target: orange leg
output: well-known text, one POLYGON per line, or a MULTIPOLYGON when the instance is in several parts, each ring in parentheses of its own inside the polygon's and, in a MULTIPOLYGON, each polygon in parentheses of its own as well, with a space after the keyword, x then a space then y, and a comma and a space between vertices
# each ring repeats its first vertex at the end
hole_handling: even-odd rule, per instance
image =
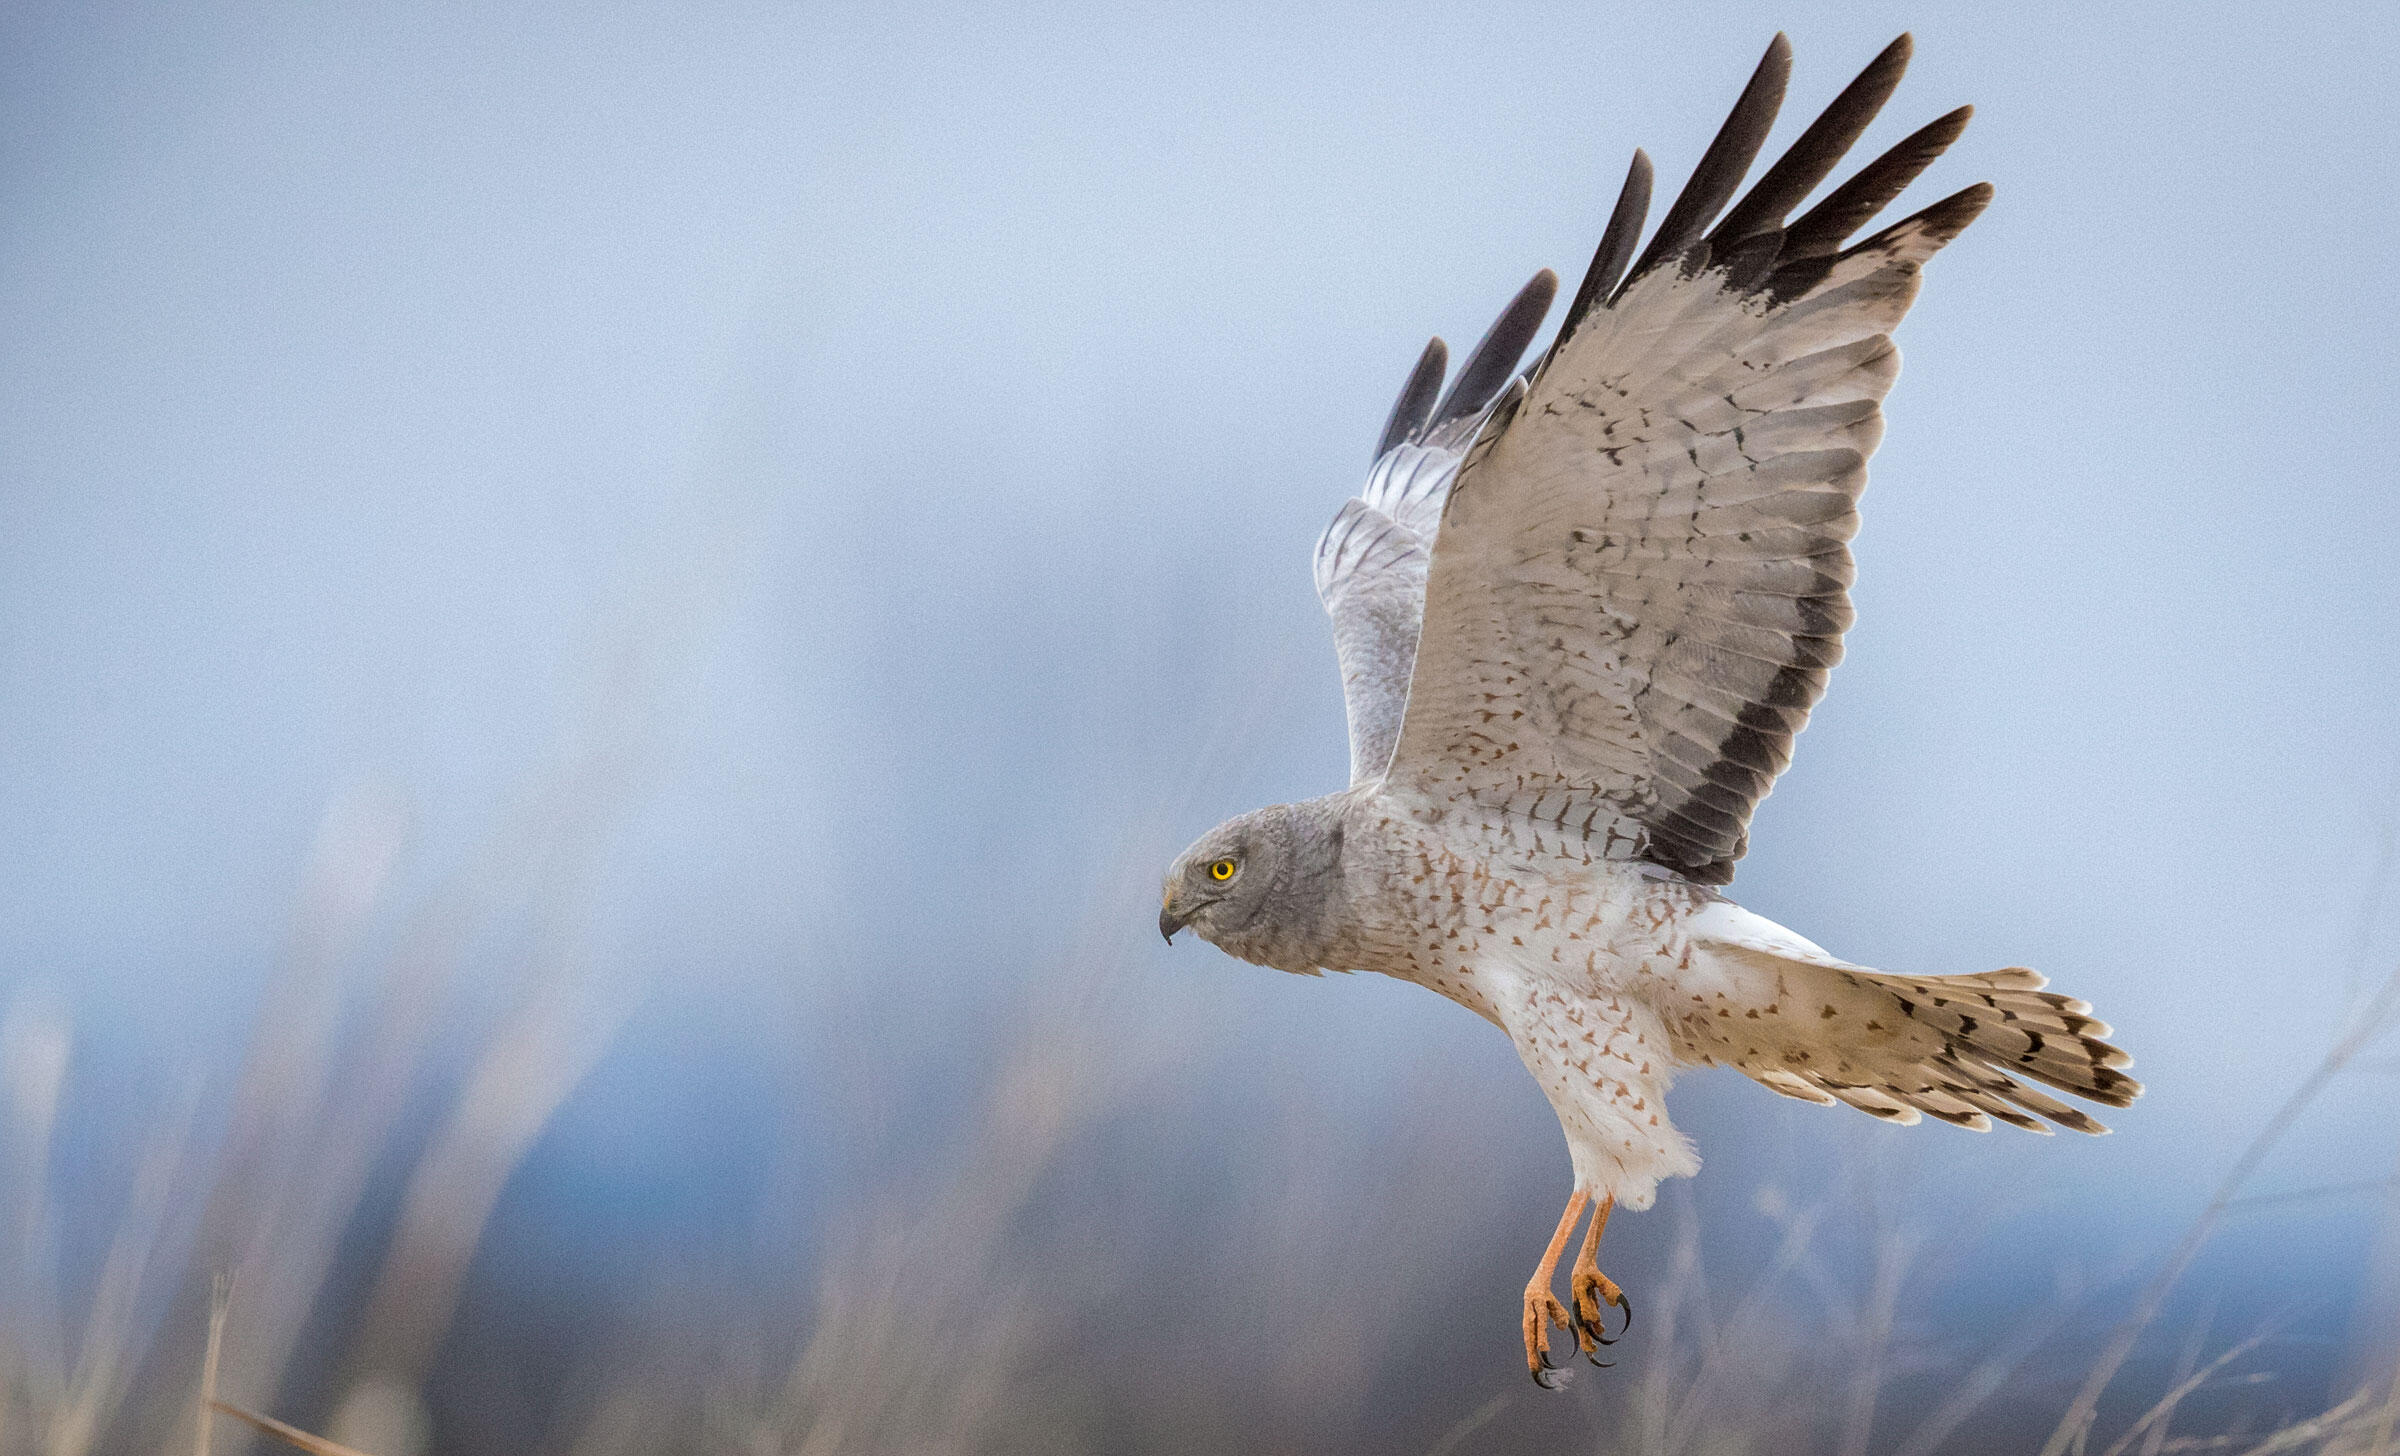
POLYGON ((1553 1325, 1562 1330, 1570 1328, 1569 1313, 1556 1297, 1552 1286, 1556 1268, 1571 1232, 1589 1203, 1589 1191, 1579 1188, 1572 1193, 1540 1264, 1525 1289, 1523 1311, 1523 1335, 1529 1374, 1543 1388, 1556 1388, 1549 1374, 1555 1368, 1548 1359, 1549 1339, 1546 1326, 1553 1325))
POLYGON ((1615 1343, 1602 1333, 1601 1310, 1603 1304, 1623 1309, 1627 1328, 1631 1327, 1631 1304, 1621 1287, 1599 1270, 1595 1257, 1613 1204, 1613 1197, 1603 1197, 1597 1205, 1570 1276, 1570 1293, 1573 1304, 1573 1325, 1581 1350, 1588 1357, 1595 1357, 1599 1345, 1615 1343))

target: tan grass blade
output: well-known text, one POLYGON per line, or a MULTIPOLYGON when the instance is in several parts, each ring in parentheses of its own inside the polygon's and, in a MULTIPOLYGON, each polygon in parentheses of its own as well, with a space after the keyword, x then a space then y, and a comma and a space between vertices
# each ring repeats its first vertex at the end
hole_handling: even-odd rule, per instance
POLYGON ((2117 1326, 2105 1351, 2041 1450, 2039 1456, 2083 1456, 2100 1401, 2142 1334, 2155 1319, 2174 1286, 2186 1272, 2252 1174, 2315 1099, 2357 1055, 2400 1020, 2400 967, 2396 967, 2352 1018, 2343 1035, 2301 1082, 2249 1143, 2129 1313, 2117 1326))
POLYGON ((2172 1416, 2183 1400, 2206 1384, 2219 1370, 2254 1349, 2266 1339, 2269 1331, 2263 1331, 2227 1349, 2207 1364, 2184 1378, 2162 1397, 2114 1443, 2105 1451, 2104 1456, 2120 1456, 2149 1430, 2172 1416))
POLYGON ((316 1456, 368 1456, 358 1450, 306 1432, 273 1418, 254 1413, 220 1400, 212 1399, 207 1403, 210 1410, 235 1418, 263 1433, 316 1456))
POLYGON ((101 1448, 107 1423, 123 1405, 141 1355, 138 1327, 145 1292, 158 1281, 153 1276, 179 1262, 178 1238, 170 1226, 176 1190, 190 1179, 192 1129, 198 1106, 196 1089, 185 1097, 181 1109, 155 1130, 137 1168, 135 1180, 86 1308, 80 1344, 51 1424, 48 1456, 83 1456, 101 1448))
POLYGON ((580 944, 580 914, 553 906, 545 934, 556 941, 522 1000, 491 1038, 456 1096, 449 1115, 409 1178, 399 1222, 386 1251, 350 1360, 349 1387, 379 1376, 410 1388, 420 1385, 453 1318, 468 1267, 505 1185, 560 1107, 603 1054, 634 1007, 631 995, 602 984, 580 944))
POLYGON ((210 1411, 216 1402, 224 1328, 229 1307, 228 1289, 224 1275, 215 1277, 212 1288, 210 1321, 201 1379, 199 1408, 196 1414, 196 1433, 195 1456, 211 1456, 213 1429, 210 1411))

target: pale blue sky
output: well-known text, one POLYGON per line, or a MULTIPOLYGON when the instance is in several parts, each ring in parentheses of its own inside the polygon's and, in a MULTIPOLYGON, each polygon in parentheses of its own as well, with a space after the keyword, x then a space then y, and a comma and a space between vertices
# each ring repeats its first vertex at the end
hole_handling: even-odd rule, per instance
MULTIPOLYGON (((1920 970, 2032 963, 2111 1017, 2153 1090, 2106 1141, 1905 1134, 1937 1196, 1993 1187, 2129 1238, 2181 1217, 2333 1032, 2362 973, 2400 953, 2390 914, 2362 916, 2379 839, 2400 813, 2400 577, 2391 544, 2400 20, 2370 5, 1646 5, 993 7, 459 5, 14 6, 0 24, 0 774, 0 981, 44 979, 129 1043, 210 1065, 250 1011, 316 818, 345 784, 390 783, 413 805, 410 884, 447 874, 575 720, 622 625, 679 611, 634 793, 592 885, 594 953, 651 997, 624 1053, 597 1076, 673 1080, 679 1057, 775 1060, 837 1031, 844 1005, 793 988, 891 981, 930 1008, 915 1050, 944 1068, 1089 925, 1148 916, 1147 863, 1230 812, 1335 786, 1345 761, 1334 672, 1305 567, 1312 535, 1356 482, 1392 392, 1429 332, 1463 345, 1535 267, 1579 272, 1633 145, 1677 186, 1775 28, 1798 52, 1786 137, 1897 30, 1916 31, 1919 59, 1868 145, 1972 100, 1978 120, 1916 196, 1995 182, 1993 210, 1931 270, 1866 503, 1852 650, 1759 826, 1733 893, 1854 960, 1920 970)), ((1129 950, 1121 994, 1210 1018, 1200 1042, 1304 1056, 1312 1096, 1405 1097, 1379 1068, 1456 1055, 1547 1200, 1555 1130, 1490 1029, 1409 987, 1282 980, 1186 946, 1129 950)), ((1697 1078, 1676 1099, 1730 1191, 1788 1158, 1740 1130, 1838 1142, 1832 1115, 1778 1107, 1736 1079, 1697 1078)), ((2281 1187, 2392 1167, 2389 1071, 2344 1083, 2269 1172, 2281 1187)), ((2354 1278, 2364 1209, 2261 1245, 2259 1277, 2354 1278)))

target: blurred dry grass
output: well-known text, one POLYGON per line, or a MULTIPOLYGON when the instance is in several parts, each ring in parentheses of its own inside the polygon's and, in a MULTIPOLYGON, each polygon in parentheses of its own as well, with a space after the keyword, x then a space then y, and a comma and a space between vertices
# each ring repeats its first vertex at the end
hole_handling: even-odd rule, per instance
MULTIPOLYGON (((86 1309, 64 1318, 58 1221, 71 1214, 51 1199, 51 1167, 74 1036, 63 1009, 22 989, 0 1023, 0 1076, 6 1084, 0 1328, 0 1453, 181 1452, 209 1442, 193 1393, 202 1382, 240 1409, 265 1410, 296 1394, 333 1410, 333 1437, 384 1456, 415 1456, 431 1438, 419 1390, 455 1314, 465 1273, 505 1182, 634 1007, 635 987, 596 962, 585 945, 599 866, 623 817, 652 779, 751 554, 772 474, 729 461, 756 445, 773 412, 754 388, 729 390, 708 457, 591 626, 569 707, 509 808, 448 874, 411 897, 394 892, 410 835, 407 804, 395 790, 365 784, 335 798, 302 871, 283 954, 269 977, 232 1087, 160 1116, 86 1309), (372 1256, 379 1268, 357 1308, 324 1307, 376 1179, 399 1172, 405 1187, 372 1256), (495 941, 503 952, 476 956, 475 999, 499 1014, 461 1015, 460 980, 473 952, 495 941), (303 1348, 304 1333, 334 1313, 338 1349, 303 1348), (432 1108, 431 1136, 403 1125, 432 1108)), ((240 1431, 214 1444, 235 1453, 251 1444, 240 1431)))
MULTIPOLYGON (((1003 1032, 982 1088, 941 1147, 873 1150, 874 1186, 855 1191, 815 1267, 816 1284, 697 1296, 645 1328, 593 1340, 577 1400, 542 1445, 568 1456, 669 1452, 781 1456, 1334 1447, 1348 1440, 1388 1361, 1456 1308, 1459 1252, 1505 1219, 1506 1172, 1464 1124, 1365 1124, 1294 1080, 1285 1114, 1213 1211, 1130 1203, 1166 1143, 1216 1135, 1156 1109, 1193 1105, 1220 1072, 1194 1005, 1122 994, 1141 919, 1100 910, 1003 1032), (1176 1357, 1135 1382, 1096 1352, 1113 1341, 1162 1341, 1176 1357), (1111 1181, 1108 1155, 1149 1160, 1111 1181)), ((408 826, 392 795, 358 792, 330 809, 306 866, 285 956, 221 1109, 196 1090, 155 1120, 94 1277, 78 1284, 62 1273, 63 1207, 53 1178, 76 1038, 59 1006, 22 990, 0 1016, 0 1292, 0 1455, 240 1451, 263 1430, 317 1449, 401 1456, 465 1448, 433 1431, 426 1393, 471 1260, 505 1182, 620 1023, 629 999, 578 948, 594 846, 631 776, 625 754, 574 757, 460 873, 410 904, 391 904, 408 826), (502 1006, 437 1064, 453 982, 480 930, 509 907, 531 912, 530 950, 508 961, 502 1006), (401 1189, 375 1240, 356 1243, 375 1178, 401 1189), (431 1135, 403 1136, 403 1107, 433 1083, 431 1135), (277 1424, 277 1409, 328 1412, 322 1436, 277 1424), (304 1331, 337 1329, 338 1352, 305 1349, 304 1331), (217 1400, 244 1424, 200 1421, 217 1400)), ((1862 1161, 1821 1193, 1754 1192, 1775 1242, 1747 1276, 1727 1284, 1705 1256, 1692 1184, 1674 1189, 1675 1244, 1617 1369, 1583 1392, 1584 1445, 1612 1456, 1919 1456, 1992 1448, 1980 1429, 1990 1412, 2050 1395, 2023 1374, 2071 1328, 2097 1324, 2092 1296, 2062 1284, 1978 1349, 1926 1348, 1901 1317, 1937 1291, 1956 1263, 1880 1170, 1862 1161)), ((2229 1173, 2202 1216, 2126 1310, 2052 1434, 2048 1455, 2396 1456, 2400 1394, 2392 1331, 2360 1331, 2361 1369, 2345 1396, 2315 1413, 2242 1429, 2251 1407, 2219 1400, 2193 1430, 2191 1400, 2255 1377, 2259 1332, 2182 1330, 2180 1362, 2145 1409, 2103 1434, 2100 1403, 2266 1152, 2400 1013, 2395 972, 2229 1173)), ((1524 1421, 1559 1409, 1497 1367, 1472 1408, 1426 1446, 1443 1453, 1513 1449, 1524 1421)), ((1095 907, 1139 903, 1165 847, 1152 833, 1108 858, 1122 882, 1094 887, 1095 907)))
MULTIPOLYGON (((1133 948, 1123 928, 1095 924, 1024 1017, 957 1138, 858 1203, 821 1264, 813 1309, 763 1299, 596 1350, 588 1400, 545 1444, 574 1456, 680 1451, 772 1456, 1243 1447, 1260 1422, 1292 1422, 1297 1450, 1370 1398, 1380 1357, 1424 1315, 1406 1291, 1480 1215, 1469 1194, 1449 1210, 1374 1197, 1375 1181, 1473 1187, 1473 1151, 1425 1129, 1344 1157, 1359 1129, 1296 1110, 1249 1201, 1223 1216, 1242 1246, 1206 1295, 1177 1288, 1196 1271, 1146 1267, 1141 1239, 1111 1244, 1106 1191, 1061 1200, 1059 1184, 1129 1107, 1186 1094, 1207 1068, 1152 1058, 1153 1039, 1105 1006, 1108 977, 1133 948), (1163 1375, 1151 1389, 1092 1391, 1086 1317, 1132 1290, 1157 1337, 1222 1353, 1230 1384, 1163 1375)), ((63 1310, 51 1165, 75 1039, 56 1007, 20 994, 0 1024, 6 1098, 7 1321, 0 1323, 0 1455, 211 1450, 194 1416, 212 1396, 259 1413, 286 1402, 335 1412, 326 1440, 377 1456, 409 1456, 435 1446, 419 1388, 456 1307, 459 1279, 497 1191, 606 1031, 556 1008, 575 997, 563 958, 532 961, 514 1011, 494 1021, 412 1171, 368 1293, 339 1311, 348 1349, 294 1386, 294 1340, 324 1299, 336 1244, 357 1214, 374 1146, 332 1165, 336 1139, 390 1137, 392 1087, 422 1053, 436 983, 463 937, 456 906, 421 911, 366 991, 342 982, 398 851, 399 816, 370 798, 329 815, 300 904, 292 960, 266 1009, 213 1151, 194 1105, 166 1116, 140 1163, 89 1298, 63 1310), (346 1047, 328 1003, 363 994, 377 1048, 346 1047), (209 1319, 212 1281, 230 1289, 209 1319)), ((2016 1382, 2030 1357, 2093 1313, 2090 1296, 2061 1286, 1978 1352, 1924 1351, 1898 1317, 1943 1276, 1905 1208, 1845 1233, 1867 1256, 1846 1258, 1835 1225, 1888 1202, 1865 1195, 1878 1170, 1860 1167, 1849 1182, 1805 1202, 1765 1188, 1755 1206, 1779 1233, 1771 1255, 1729 1286, 1710 1269, 1686 1188, 1673 1247, 1587 1445, 1620 1456, 1742 1456, 1746 1453, 1919 1456, 1972 1447, 1983 1414, 2026 1395, 2016 1382), (1948 1381, 1946 1397, 1901 1414, 1891 1408, 1896 1382, 1931 1372, 1948 1381)), ((2091 1414, 2178 1273, 2260 1154, 2400 1007, 2396 976, 2230 1178, 2191 1238, 2132 1307, 2052 1444, 2080 1456, 2160 1456, 2183 1452, 2392 1456, 2400 1380, 2389 1364, 2326 1409, 2253 1432, 2181 1425, 2193 1396, 2250 1379, 2260 1335, 2183 1331, 2180 1365, 2144 1411, 2098 1440, 2091 1414)), ((1511 1382, 1427 1446, 1440 1452, 1510 1449, 1514 1419, 1545 1397, 1511 1382)), ((252 1430, 216 1430, 214 1450, 238 1450, 252 1430)))
MULTIPOLYGON (((256 1414, 325 1412, 323 1442, 379 1456, 471 1449, 433 1427, 427 1392, 473 1257, 505 1184, 628 1014, 634 997, 584 949, 596 859, 655 753, 656 722, 739 553, 719 549, 741 512, 714 509, 655 589, 638 594, 577 719, 507 820, 445 880, 401 896, 409 816, 396 794, 365 788, 330 808, 302 876, 287 943, 230 1087, 197 1085, 154 1118, 93 1275, 69 1278, 59 1231, 70 1216, 54 1182, 76 1030, 60 1006, 21 989, 0 1021, 0 1456, 240 1452, 258 1429, 199 1420, 211 1401, 256 1414), (460 972, 501 921, 530 930, 476 966, 496 1015, 458 1017, 460 972)), ((999 1031, 983 1084, 935 1147, 871 1147, 872 1186, 850 1190, 805 1286, 667 1291, 647 1326, 592 1336, 578 1390, 540 1448, 570 1456, 684 1452, 753 1456, 1325 1448, 1350 1444, 1396 1356, 1457 1313, 1466 1251, 1509 1217, 1501 1156, 1464 1123, 1373 1122, 1313 1097, 1299 1068, 1265 1145, 1241 1149, 1203 1207, 1136 1199, 1174 1145, 1224 1152, 1189 1113, 1225 1064, 1207 1044, 1206 989, 1134 998, 1123 990, 1153 872, 1170 846, 1148 832, 1107 858, 1121 880, 1093 888, 1093 919, 999 1031), (1117 1354, 1142 1341, 1161 1347, 1152 1363, 1117 1354)), ((1730 1285, 1707 1261, 1693 1200, 1739 1190, 1678 1186, 1675 1245, 1618 1368, 1561 1408, 1502 1367, 1458 1378, 1466 1411, 1425 1445, 1442 1454, 1514 1449, 1531 1423, 1574 1417, 1581 1445, 1617 1456, 1920 1456, 1993 1448, 1980 1432, 1992 1411, 2056 1395, 2024 1372, 2075 1327, 2103 1323, 2091 1296, 2061 1285, 1978 1348, 1925 1347, 1903 1320, 1946 1276, 1923 1225, 1874 1196, 1864 1167, 1824 1195, 1755 1190, 1773 1249, 1730 1285)), ((2145 1409, 2102 1433, 2102 1399, 2266 1151, 2400 1013, 2398 974, 2358 1014, 2126 1311, 2052 1435, 2046 1456, 2164 1456, 2171 1452, 2395 1456, 2400 1332, 2362 1327, 2349 1392, 2315 1413, 2241 1428, 2253 1408, 2219 1401, 2195 1430, 2192 1399, 2251 1378, 2256 1332, 2181 1331, 2180 1362, 2145 1409)), ((1212 754, 1226 754, 1253 725, 1232 722, 1212 754)))
MULTIPOLYGON (((21 994, 6 1015, 11 1253, 1 1448, 59 1455, 191 1447, 198 1381, 247 1406, 270 1406, 289 1378, 301 1332, 314 1315, 373 1174, 389 1170, 404 1105, 424 1077, 452 980, 470 938, 513 887, 486 867, 436 891, 409 916, 390 955, 354 964, 401 847, 405 817, 389 799, 368 793, 336 804, 319 834, 295 912, 290 951, 263 999, 249 1053, 222 1110, 221 1132, 205 1137, 193 1109, 168 1117, 140 1164, 88 1310, 62 1318, 57 1223, 69 1214, 52 1203, 48 1178, 74 1035, 60 1010, 21 994), (188 1336, 206 1321, 230 1332, 206 1352, 188 1336), (211 1291, 221 1280, 227 1306, 208 1321, 211 1291)), ((385 1450, 416 1450, 414 1390, 455 1305, 458 1285, 502 1181, 608 1037, 617 1000, 563 947, 526 964, 511 1010, 486 1031, 467 1078, 444 1089, 447 1112, 415 1167, 383 1257, 386 1272, 355 1324, 337 1378, 385 1450)), ((520 834, 490 857, 508 863, 563 851, 520 834)), ((572 918, 545 906, 546 930, 572 918)))

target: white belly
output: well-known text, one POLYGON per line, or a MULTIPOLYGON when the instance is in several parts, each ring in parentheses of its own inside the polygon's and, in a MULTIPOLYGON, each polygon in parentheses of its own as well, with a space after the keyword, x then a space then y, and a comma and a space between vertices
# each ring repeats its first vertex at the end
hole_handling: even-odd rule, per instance
POLYGON ((1447 843, 1449 836, 1401 823, 1387 848, 1383 902, 1399 912, 1397 920, 1372 929, 1367 968, 1415 981, 1465 1005, 1503 1028, 1556 1111, 1569 1146, 1577 1184, 1635 1209, 1649 1206, 1659 1178, 1696 1172, 1698 1159, 1667 1117, 1662 1100, 1676 1068, 1656 993, 1689 952, 1680 924, 1705 892, 1653 878, 1628 863, 1528 852, 1514 843, 1481 843, 1463 854, 1447 843))

